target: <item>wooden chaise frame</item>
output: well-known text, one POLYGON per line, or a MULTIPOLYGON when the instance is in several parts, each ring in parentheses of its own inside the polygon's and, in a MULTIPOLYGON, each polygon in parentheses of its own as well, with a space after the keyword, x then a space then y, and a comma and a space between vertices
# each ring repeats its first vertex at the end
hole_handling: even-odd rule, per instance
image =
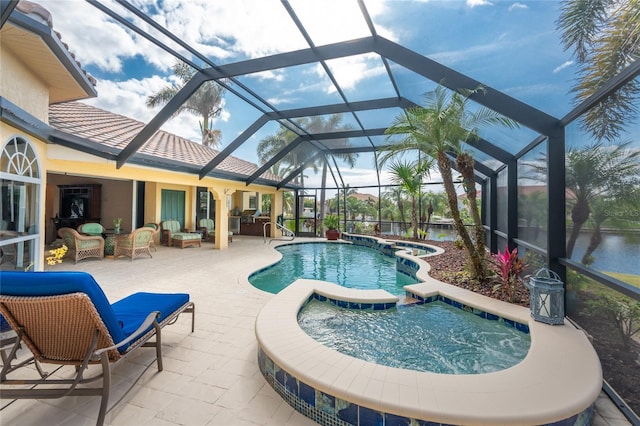
MULTIPOLYGON (((161 340, 161 330, 166 325, 174 323, 182 312, 192 313, 191 331, 194 332, 195 304, 190 301, 168 315, 159 324, 157 320, 159 311, 151 312, 141 326, 125 340, 115 344, 94 304, 87 294, 79 292, 52 296, 0 296, 0 311, 17 334, 17 338, 0 372, 1 397, 12 399, 50 399, 68 396, 102 396, 97 424, 102 426, 107 412, 121 400, 116 401, 111 408, 107 409, 111 382, 111 369, 140 347, 155 347, 158 371, 163 371, 161 340), (68 379, 54 379, 42 371, 39 363, 75 366, 76 376, 68 379), (9 379, 8 374, 34 363, 40 375, 40 379, 9 379), (33 356, 25 360, 11 365, 22 342, 26 344, 33 356), (89 377, 85 377, 91 364, 100 364, 102 368, 89 377), (102 386, 96 387, 79 386, 94 382, 102 379, 102 386), (56 386, 38 389, 36 385, 52 385, 56 386), (118 350, 128 344, 126 351, 118 350), (23 385, 34 385, 30 389, 23 385)), ((153 363, 149 363, 134 382, 132 387, 153 363)))

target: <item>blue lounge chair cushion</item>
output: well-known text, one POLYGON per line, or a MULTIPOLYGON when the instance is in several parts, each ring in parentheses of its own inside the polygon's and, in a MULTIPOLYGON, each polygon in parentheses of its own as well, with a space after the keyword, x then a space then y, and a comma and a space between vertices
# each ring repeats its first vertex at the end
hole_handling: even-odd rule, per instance
POLYGON ((189 301, 189 295, 183 293, 171 294, 138 292, 116 302, 111 306, 117 318, 123 324, 122 331, 127 337, 133 333, 144 321, 150 312, 155 311, 160 311, 160 315, 157 320, 161 322, 169 315, 177 310, 189 301))
MULTIPOLYGON (((150 312, 155 311, 161 311, 159 322, 189 300, 189 294, 169 294, 137 293, 111 305, 99 285, 91 275, 85 272, 32 272, 0 271, 0 293, 4 295, 17 296, 50 296, 81 292, 87 294, 92 301, 113 340, 116 344, 123 340, 139 327, 150 312)), ((119 348, 119 352, 125 352, 129 345, 124 345, 119 348)))

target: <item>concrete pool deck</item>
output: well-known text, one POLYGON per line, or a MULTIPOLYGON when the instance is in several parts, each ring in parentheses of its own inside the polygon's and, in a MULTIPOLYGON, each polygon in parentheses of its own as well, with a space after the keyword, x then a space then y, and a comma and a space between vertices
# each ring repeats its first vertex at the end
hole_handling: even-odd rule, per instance
MULTIPOLYGON (((259 370, 257 356, 258 346, 254 329, 255 320, 262 307, 274 296, 253 288, 246 280, 250 273, 279 259, 278 253, 272 249, 276 243, 266 244, 258 237, 234 236, 234 241, 226 251, 213 250, 212 243, 203 243, 201 248, 176 248, 158 247, 152 259, 83 261, 75 265, 69 260, 48 269, 86 271, 94 276, 112 302, 137 291, 188 292, 196 305, 196 332, 189 333, 189 315, 179 319, 176 324, 165 328, 163 332, 164 372, 158 373, 152 366, 118 406, 107 415, 106 424, 117 425, 289 425, 311 425, 316 423, 294 410, 267 384, 259 370)), ((54 400, 20 400, 6 406, 11 401, 1 400, 0 424, 42 425, 92 425, 97 417, 98 398, 71 397, 54 400)), ((131 379, 131 373, 149 361, 154 354, 143 351, 140 355, 115 369, 112 403, 131 379)), ((624 417, 606 396, 602 395, 597 400, 595 425, 628 425, 624 417)))

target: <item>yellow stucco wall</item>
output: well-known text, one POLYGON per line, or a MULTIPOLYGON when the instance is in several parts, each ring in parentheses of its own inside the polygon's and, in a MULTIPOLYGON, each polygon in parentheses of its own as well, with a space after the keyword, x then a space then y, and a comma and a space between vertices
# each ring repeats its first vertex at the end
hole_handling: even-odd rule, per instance
POLYGON ((18 60, 14 54, 0 44, 0 56, 2 71, 0 74, 0 95, 44 122, 48 122, 48 114, 49 92, 48 87, 29 70, 23 63, 18 60))
MULTIPOLYGON (((122 209, 116 213, 112 211, 118 203, 125 202, 130 210, 134 204, 134 181, 145 181, 144 214, 144 222, 160 223, 161 214, 161 195, 163 189, 184 191, 186 208, 185 215, 185 228, 192 230, 197 229, 195 196, 197 187, 207 187, 215 198, 216 230, 215 248, 222 249, 227 247, 228 217, 227 196, 240 203, 245 193, 273 194, 272 221, 281 213, 282 193, 274 188, 261 185, 246 186, 243 182, 238 182, 211 178, 199 179, 197 175, 168 171, 133 165, 125 165, 118 170, 114 162, 57 145, 48 144, 4 123, 0 123, 0 141, 3 147, 13 136, 19 136, 29 141, 35 149, 42 178, 42 184, 40 190, 40 211, 38 225, 41 234, 38 261, 34 266, 34 270, 42 270, 45 244, 55 238, 55 229, 51 220, 59 209, 59 189, 57 185, 68 184, 94 183, 98 180, 112 182, 108 184, 120 189, 103 191, 102 224, 108 228, 113 216, 120 216, 122 209)), ((122 214, 124 228, 130 227, 134 219, 133 212, 127 216, 122 214)))
MULTIPOLYGON (((193 230, 197 228, 196 219, 195 191, 198 186, 208 188, 213 194, 216 201, 216 229, 220 231, 215 235, 227 235, 229 210, 227 208, 226 197, 231 196, 234 201, 241 205, 243 192, 248 191, 252 193, 271 194, 278 192, 275 188, 262 185, 253 185, 247 186, 242 182, 218 179, 207 177, 201 180, 194 174, 181 173, 134 165, 125 165, 117 170, 114 161, 107 160, 56 145, 49 145, 47 150, 49 171, 51 172, 107 178, 136 180, 146 182, 145 197, 145 222, 160 222, 161 214, 161 194, 164 189, 185 191, 186 199, 185 225, 187 229, 193 230)), ((228 239, 223 238, 216 242, 216 248, 226 248, 228 239)), ((272 214, 278 215, 281 211, 281 203, 274 203, 272 214)))

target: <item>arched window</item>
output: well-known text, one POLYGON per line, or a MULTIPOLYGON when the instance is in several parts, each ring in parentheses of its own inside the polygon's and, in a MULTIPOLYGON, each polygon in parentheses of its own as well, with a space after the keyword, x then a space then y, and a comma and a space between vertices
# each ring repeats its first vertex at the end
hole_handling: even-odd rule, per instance
POLYGON ((0 177, 1 181, 0 196, 0 270, 29 270, 35 265, 39 248, 39 228, 40 196, 41 174, 35 151, 29 141, 22 137, 14 136, 3 147, 0 157, 0 177))

